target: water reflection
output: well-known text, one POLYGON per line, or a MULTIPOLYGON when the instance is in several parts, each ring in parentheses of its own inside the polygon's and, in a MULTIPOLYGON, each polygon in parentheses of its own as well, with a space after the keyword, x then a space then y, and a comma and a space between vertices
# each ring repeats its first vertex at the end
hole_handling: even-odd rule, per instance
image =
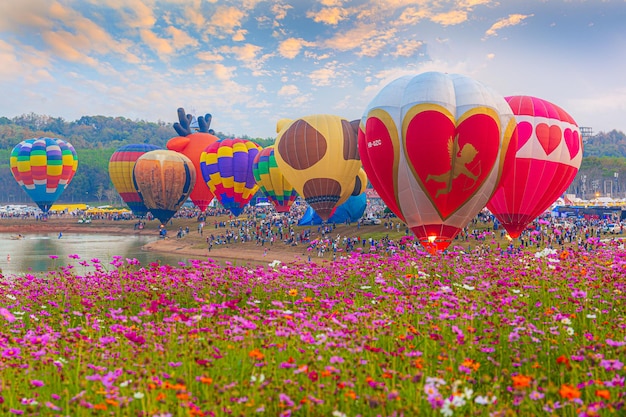
POLYGON ((89 261, 94 258, 98 258, 106 268, 113 268, 109 264, 115 255, 123 258, 136 259, 143 265, 157 261, 163 264, 175 265, 188 259, 184 256, 142 251, 141 246, 158 239, 154 236, 136 235, 126 235, 122 236, 101 234, 94 235, 86 234, 65 234, 59 239, 57 234, 46 233, 38 234, 30 234, 21 239, 14 239, 14 234, 0 234, 0 267, 4 275, 42 272, 56 269, 61 266, 68 265, 74 265, 77 271, 84 272, 94 268, 80 265, 80 261, 89 261), (78 255, 81 259, 72 259, 68 255, 78 255), (50 255, 59 257, 51 260, 50 255))

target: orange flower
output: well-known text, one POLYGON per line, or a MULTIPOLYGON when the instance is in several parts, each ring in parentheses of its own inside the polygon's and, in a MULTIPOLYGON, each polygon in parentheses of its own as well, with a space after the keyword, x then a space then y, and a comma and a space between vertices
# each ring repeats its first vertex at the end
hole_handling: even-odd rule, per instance
POLYGON ((580 398, 581 394, 581 392, 575 387, 571 385, 567 384, 563 384, 560 389, 559 393, 563 399, 564 398, 570 400, 577 398, 580 398))
POLYGON ((212 378, 203 376, 200 376, 199 379, 200 382, 207 385, 211 385, 213 381, 212 378))
POLYGON ((418 369, 423 369, 423 359, 421 358, 417 358, 413 361, 413 365, 418 369))
POLYGON ((165 399, 166 397, 166 395, 162 392, 158 394, 156 398, 157 401, 161 401, 165 399))
POLYGON ((264 354, 258 349, 256 348, 251 351, 250 351, 248 355, 249 357, 260 361, 264 359, 264 354))
POLYGON ((177 398, 182 401, 189 400, 190 398, 189 394, 184 392, 181 392, 176 394, 176 398, 177 398))
POLYGON ((511 377, 513 381, 514 385, 514 388, 519 389, 527 387, 529 387, 532 380, 532 378, 528 376, 525 376, 520 374, 520 375, 513 376, 511 377))
POLYGON ((107 410, 107 408, 106 404, 96 404, 92 407, 95 409, 100 410, 107 410))
POLYGON ((107 398, 105 401, 106 403, 115 407, 119 405, 119 403, 115 400, 111 398, 107 398))
POLYGON ((471 359, 465 359, 462 364, 462 366, 473 370, 476 371, 479 369, 480 365, 481 364, 471 359))
POLYGON ((301 300, 305 303, 311 303, 313 302, 313 298, 308 296, 306 297, 305 297, 301 300))
POLYGON ((596 396, 604 399, 609 400, 610 398, 610 392, 607 390, 596 390, 595 393, 596 396))
POLYGON ((344 393, 345 396, 354 400, 357 398, 356 393, 352 390, 350 390, 344 393))
POLYGON ((557 364, 562 364, 566 366, 567 368, 571 368, 570 362, 569 358, 564 355, 562 355, 557 358, 557 364))
POLYGON ((294 297, 298 295, 298 290, 296 289, 290 289, 288 293, 290 296, 294 297))

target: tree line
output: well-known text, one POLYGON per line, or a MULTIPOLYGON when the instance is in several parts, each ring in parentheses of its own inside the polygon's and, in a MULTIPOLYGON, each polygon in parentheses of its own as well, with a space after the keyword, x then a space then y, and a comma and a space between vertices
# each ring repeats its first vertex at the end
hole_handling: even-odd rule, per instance
MULTIPOLYGON (((122 117, 84 116, 74 121, 67 121, 62 118, 31 113, 12 118, 0 117, 0 204, 14 203, 31 203, 30 199, 13 178, 10 170, 9 159, 12 148, 23 140, 42 137, 53 137, 69 141, 77 151, 79 159, 79 168, 69 187, 63 193, 57 202, 64 203, 97 202, 103 204, 118 204, 122 203, 110 180, 108 173, 108 161, 115 150, 121 146, 133 143, 148 143, 165 148, 167 141, 177 135, 172 123, 160 121, 156 122, 149 122, 141 120, 132 120, 122 117)), ((620 131, 613 130, 607 133, 598 133, 585 141, 582 165, 568 192, 582 197, 583 189, 586 197, 590 198, 597 193, 603 195, 611 193, 615 196, 626 197, 626 135, 620 131)), ((243 135, 243 139, 252 140, 265 147, 274 143, 275 138, 253 138, 243 135)), ((221 132, 215 132, 216 137, 222 139, 230 136, 221 132)))

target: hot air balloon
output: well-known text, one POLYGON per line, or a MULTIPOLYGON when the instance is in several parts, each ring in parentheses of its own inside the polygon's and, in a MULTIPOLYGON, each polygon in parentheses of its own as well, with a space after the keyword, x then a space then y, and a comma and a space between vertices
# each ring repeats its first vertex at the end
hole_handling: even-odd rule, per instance
POLYGON ((160 149, 158 146, 149 144, 130 144, 118 148, 112 155, 109 161, 109 176, 114 186, 122 199, 136 216, 145 216, 148 210, 143 201, 142 197, 133 180, 133 170, 137 159, 147 152, 160 149))
POLYGON ((242 211, 244 207, 252 198, 259 188, 254 177, 252 167, 254 159, 262 149, 259 145, 251 141, 242 139, 224 139, 210 145, 201 155, 200 166, 203 178, 211 191, 225 208, 231 211, 234 216, 238 216, 242 211))
POLYGON ((404 76, 392 82, 382 89, 369 105, 362 119, 359 134, 359 151, 369 180, 390 209, 407 224, 425 248, 432 252, 446 249, 454 238, 484 207, 493 193, 500 179, 506 157, 512 158, 514 151, 508 151, 515 146, 515 120, 511 110, 504 98, 477 81, 462 75, 429 72, 414 76, 404 76))
POLYGON ((353 191, 351 195, 352 196, 358 196, 365 192, 368 182, 367 175, 364 169, 360 168, 358 173, 355 179, 355 183, 353 191))
POLYGON ((138 190, 141 194, 145 205, 152 215, 159 219, 162 224, 166 224, 173 216, 187 199, 195 184, 196 174, 193 164, 185 155, 169 150, 153 150, 144 154, 137 159, 133 170, 134 180, 138 190))
POLYGON ((10 156, 10 166, 12 174, 18 183, 45 214, 61 194, 71 181, 78 167, 78 160, 76 151, 70 143, 60 139, 43 137, 41 138, 24 140, 14 147, 10 156))
POLYGON ((323 114, 317 114, 300 118, 293 121, 282 119, 277 124, 278 135, 276 140, 275 149, 276 160, 281 171, 298 192, 323 220, 328 220, 333 209, 344 203, 353 193, 355 186, 355 179, 361 166, 357 145, 358 121, 352 123, 338 116, 323 114))
POLYGON ((197 118, 198 131, 195 131, 192 125, 193 117, 190 113, 186 115, 183 108, 178 108, 179 123, 174 123, 174 128, 180 136, 170 139, 166 145, 168 149, 181 153, 188 157, 192 162, 196 170, 196 182, 190 195, 192 201, 203 213, 214 197, 212 193, 201 175, 200 162, 200 158, 203 151, 212 144, 218 141, 217 137, 213 135, 213 131, 209 127, 211 122, 212 116, 209 114, 197 118))
POLYGON ((571 116, 558 106, 539 98, 528 96, 512 96, 505 98, 511 107, 517 122, 517 134, 518 138, 517 151, 514 162, 507 167, 512 173, 503 178, 487 206, 505 228, 511 237, 517 238, 527 225, 543 212, 564 193, 575 177, 582 162, 582 139, 578 126, 571 116))
POLYGON ((253 162, 253 172, 255 179, 261 190, 268 198, 275 208, 278 213, 285 213, 289 211, 297 196, 297 192, 293 187, 286 179, 278 167, 275 156, 275 152, 274 147, 270 146, 263 149, 256 157, 253 162))

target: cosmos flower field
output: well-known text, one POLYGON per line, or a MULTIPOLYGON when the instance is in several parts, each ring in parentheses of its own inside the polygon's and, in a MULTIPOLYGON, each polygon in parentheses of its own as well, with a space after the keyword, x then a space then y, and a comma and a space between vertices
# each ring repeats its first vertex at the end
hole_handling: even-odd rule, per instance
POLYGON ((258 267, 215 264, 212 260, 199 260, 176 266, 141 265, 135 260, 118 258, 105 266, 97 259, 81 260, 86 269, 63 267, 63 259, 50 259, 55 266, 47 274, 3 277, 0 289, 0 414, 50 416, 430 416, 504 416, 515 415, 596 416, 625 416, 626 300, 626 250, 615 246, 602 246, 589 253, 570 250, 514 253, 467 254, 453 250, 441 255, 398 253, 392 256, 359 255, 319 265, 306 262, 283 265, 277 261, 258 267))

